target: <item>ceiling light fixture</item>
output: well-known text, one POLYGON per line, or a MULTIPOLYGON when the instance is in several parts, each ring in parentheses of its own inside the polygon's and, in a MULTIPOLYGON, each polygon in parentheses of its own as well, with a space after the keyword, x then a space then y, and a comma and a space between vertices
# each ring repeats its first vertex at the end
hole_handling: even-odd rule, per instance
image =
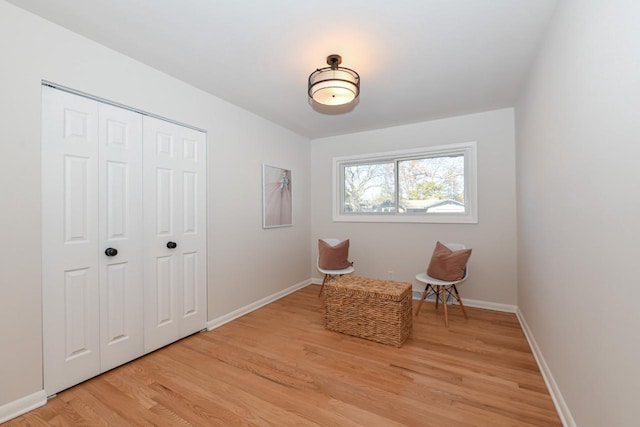
POLYGON ((345 105, 353 101, 359 96, 360 90, 360 78, 357 72, 351 69, 339 66, 343 60, 340 55, 334 54, 327 57, 327 63, 329 67, 320 68, 310 74, 308 81, 308 96, 318 103, 331 106, 345 105))

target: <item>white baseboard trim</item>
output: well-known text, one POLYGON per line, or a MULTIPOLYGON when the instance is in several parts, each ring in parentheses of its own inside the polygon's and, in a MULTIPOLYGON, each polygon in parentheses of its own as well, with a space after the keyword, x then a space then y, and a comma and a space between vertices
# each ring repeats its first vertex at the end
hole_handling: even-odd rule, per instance
POLYGON ((250 304, 235 310, 227 314, 208 321, 206 326, 208 331, 210 331, 240 317, 266 305, 300 289, 312 283, 311 278, 271 295, 254 302, 250 304))
POLYGON ((45 391, 43 390, 37 392, 0 406, 0 424, 46 404, 47 398, 45 391))
MULTIPOLYGON (((490 310, 512 313, 516 313, 517 309, 517 306, 508 304, 498 303, 487 301, 470 299, 464 298, 463 302, 465 306, 490 310)), ((412 292, 412 296, 414 300, 420 299, 422 292, 413 288, 412 292)), ((316 278, 312 278, 310 283, 317 285, 321 285, 323 279, 316 278)), ((429 297, 425 301, 435 302, 435 299, 433 297, 429 297)))
POLYGON ((517 306, 508 304, 498 303, 487 301, 477 300, 465 298, 464 297, 463 302, 465 306, 484 309, 489 310, 512 313, 516 313, 517 309, 517 306))
MULTIPOLYGON (((503 312, 513 313, 517 313, 517 306, 508 304, 498 303, 488 301, 478 300, 463 298, 463 302, 465 306, 484 309, 503 312)), ((414 288, 413 293, 413 299, 416 300, 421 298, 422 291, 416 291, 414 288)), ((425 301, 435 302, 435 297, 428 297, 425 301)))
POLYGON ((542 375, 546 385, 564 427, 576 427, 575 421, 550 370, 534 337, 519 307, 515 313, 520 323, 531 349, 542 375))

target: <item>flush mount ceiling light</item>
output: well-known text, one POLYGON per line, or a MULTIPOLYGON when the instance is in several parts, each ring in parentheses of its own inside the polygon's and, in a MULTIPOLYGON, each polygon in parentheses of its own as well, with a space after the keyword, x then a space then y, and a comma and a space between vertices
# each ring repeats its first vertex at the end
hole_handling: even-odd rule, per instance
POLYGON ((353 101, 359 96, 360 88, 360 79, 358 73, 351 69, 339 66, 343 60, 340 55, 333 54, 327 57, 327 63, 329 67, 320 68, 310 74, 308 82, 308 95, 316 102, 324 105, 335 106, 348 104, 353 101))

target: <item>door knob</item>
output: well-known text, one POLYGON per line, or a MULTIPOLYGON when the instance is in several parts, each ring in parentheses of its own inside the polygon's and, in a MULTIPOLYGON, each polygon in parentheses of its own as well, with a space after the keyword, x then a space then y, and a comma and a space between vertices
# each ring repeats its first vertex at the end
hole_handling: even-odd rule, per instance
POLYGON ((170 249, 174 249, 178 246, 177 245, 175 242, 169 241, 166 246, 168 246, 166 247, 170 249))
POLYGON ((115 256, 119 253, 118 252, 115 248, 107 248, 105 251, 105 255, 110 257, 115 256))

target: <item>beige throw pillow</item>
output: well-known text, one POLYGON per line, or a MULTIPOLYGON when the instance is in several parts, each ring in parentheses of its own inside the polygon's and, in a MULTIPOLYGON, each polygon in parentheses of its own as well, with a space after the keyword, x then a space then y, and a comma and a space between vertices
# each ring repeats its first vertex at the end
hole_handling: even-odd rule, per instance
POLYGON ((471 249, 465 249, 456 251, 452 251, 443 244, 437 241, 431 260, 427 269, 427 274, 434 278, 446 281, 453 281, 461 279, 464 275, 467 263, 472 251, 471 249))
POLYGON ((348 261, 349 245, 349 239, 345 240, 334 246, 330 245, 320 238, 318 242, 319 254, 319 267, 323 269, 332 270, 337 270, 344 269, 353 265, 353 263, 348 261))

